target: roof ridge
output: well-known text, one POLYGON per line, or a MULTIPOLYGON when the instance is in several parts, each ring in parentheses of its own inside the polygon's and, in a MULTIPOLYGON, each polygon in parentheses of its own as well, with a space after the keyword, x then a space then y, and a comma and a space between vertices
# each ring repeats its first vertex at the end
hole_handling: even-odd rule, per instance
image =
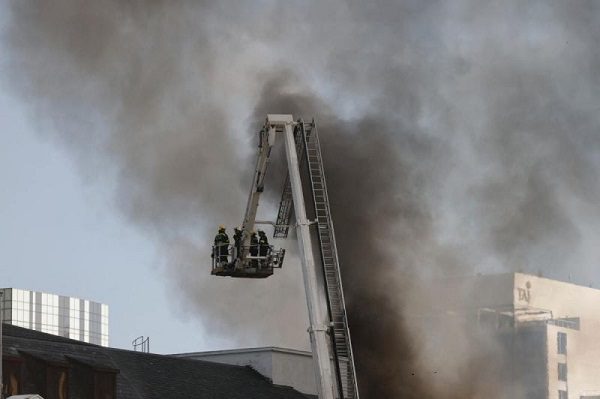
POLYGON ((308 350, 297 349, 291 348, 287 348, 279 346, 263 346, 261 347, 235 348, 233 349, 222 349, 202 351, 189 352, 177 353, 170 355, 177 356, 201 355, 205 356, 232 353, 249 352, 270 351, 288 353, 306 355, 312 355, 312 351, 308 350))
POLYGON ((107 351, 122 352, 130 354, 135 354, 143 356, 150 356, 162 358, 167 358, 180 361, 182 360, 188 362, 198 362, 210 365, 217 365, 221 367, 233 368, 242 369, 246 369, 247 366, 239 365, 235 365, 226 363, 222 363, 200 359, 195 359, 188 357, 184 357, 178 356, 171 354, 162 354, 136 351, 125 349, 120 348, 106 347, 107 351))

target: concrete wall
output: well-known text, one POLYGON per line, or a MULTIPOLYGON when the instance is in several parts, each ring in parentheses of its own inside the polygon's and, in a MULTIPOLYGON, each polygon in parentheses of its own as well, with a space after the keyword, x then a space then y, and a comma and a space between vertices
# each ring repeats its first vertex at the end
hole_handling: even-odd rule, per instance
POLYGON ((291 386, 303 393, 316 395, 315 369, 311 353, 305 353, 301 354, 279 351, 273 351, 273 383, 280 385, 284 385, 291 386))

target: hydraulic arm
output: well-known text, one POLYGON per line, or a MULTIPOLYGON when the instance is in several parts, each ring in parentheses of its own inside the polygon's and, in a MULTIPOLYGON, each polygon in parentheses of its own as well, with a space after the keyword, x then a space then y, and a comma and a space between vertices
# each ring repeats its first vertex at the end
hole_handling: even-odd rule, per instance
POLYGON ((255 231, 256 218, 260 197, 264 190, 264 183, 271 150, 275 142, 275 129, 265 126, 259 133, 259 148, 257 160, 243 221, 241 227, 241 237, 227 251, 227 261, 223 262, 219 247, 213 247, 213 262, 212 275, 253 278, 264 278, 273 274, 273 268, 281 268, 285 254, 285 249, 275 250, 273 246, 267 245, 260 245, 252 240, 255 231))

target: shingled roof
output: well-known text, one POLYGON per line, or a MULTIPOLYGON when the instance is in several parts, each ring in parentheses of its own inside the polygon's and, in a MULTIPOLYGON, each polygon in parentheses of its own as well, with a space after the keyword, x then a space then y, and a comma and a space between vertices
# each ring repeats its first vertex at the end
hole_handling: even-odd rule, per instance
POLYGON ((267 379, 249 367, 229 365, 182 358, 102 347, 10 325, 4 324, 3 356, 24 358, 31 357, 55 364, 67 364, 80 363, 92 368, 116 372, 116 399, 179 399, 183 398, 240 399, 306 399, 306 396, 288 387, 275 386, 267 379))

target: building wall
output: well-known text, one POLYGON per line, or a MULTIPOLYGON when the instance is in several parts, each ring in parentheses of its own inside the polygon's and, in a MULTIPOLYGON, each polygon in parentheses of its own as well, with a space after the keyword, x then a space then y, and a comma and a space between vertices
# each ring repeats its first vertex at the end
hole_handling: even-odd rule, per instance
POLYGON ((303 393, 316 395, 317 391, 315 379, 315 369, 311 353, 297 353, 278 351, 273 351, 273 383, 281 385, 291 386, 303 393))
POLYGON ((0 308, 2 312, 2 320, 6 323, 51 334, 104 346, 108 346, 109 342, 108 320, 109 314, 107 305, 87 300, 33 291, 10 288, 0 289, 4 293, 0 308))
POLYGON ((548 340, 547 325, 540 323, 527 326, 519 326, 512 334, 512 342, 508 345, 507 350, 511 351, 512 364, 508 365, 514 374, 510 380, 514 383, 514 391, 512 397, 516 398, 519 397, 530 399, 543 399, 548 398, 548 373, 549 355, 548 348, 551 344, 548 340))
POLYGON ((549 325, 547 329, 547 346, 548 360, 547 364, 548 382, 548 399, 559 399, 559 391, 563 391, 570 395, 579 399, 579 395, 575 396, 576 387, 572 386, 570 390, 568 385, 573 385, 572 370, 576 363, 575 358, 571 352, 574 343, 580 332, 556 326, 549 325), (567 354, 562 354, 558 353, 557 337, 559 332, 567 335, 567 354), (562 381, 559 379, 558 368, 559 363, 567 365, 567 381, 562 381), (569 357, 573 357, 573 364, 570 364, 569 357))
POLYGON ((272 381, 276 385, 289 386, 303 393, 316 395, 315 371, 311 353, 302 351, 268 347, 265 348, 258 348, 179 354, 175 356, 207 361, 242 366, 249 366, 272 381))
POLYGON ((583 396, 593 396, 600 392, 600 290, 525 274, 515 273, 514 295, 515 307, 526 307, 550 310, 553 319, 579 318, 579 330, 552 325, 548 325, 548 358, 549 398, 559 398, 558 390, 567 389, 569 399, 578 399, 583 396), (557 353, 557 332, 565 333, 567 337, 567 354, 563 355, 557 353), (567 365, 567 383, 558 380, 558 363, 563 363, 567 365))

